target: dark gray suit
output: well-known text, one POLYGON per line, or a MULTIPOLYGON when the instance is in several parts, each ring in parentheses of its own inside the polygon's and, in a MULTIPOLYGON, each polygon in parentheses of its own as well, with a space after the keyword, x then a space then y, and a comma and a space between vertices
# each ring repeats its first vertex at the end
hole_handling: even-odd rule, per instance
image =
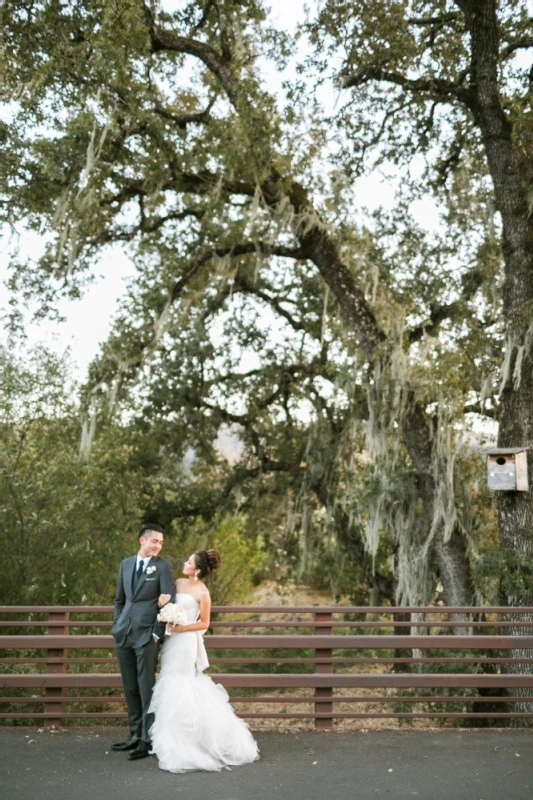
POLYGON ((160 594, 174 595, 175 589, 171 563, 159 557, 150 558, 142 575, 136 580, 137 555, 121 561, 115 599, 114 622, 112 629, 126 697, 131 734, 146 742, 149 742, 149 730, 153 721, 153 715, 147 713, 150 704, 158 656, 158 646, 153 637, 154 633, 162 642, 166 624, 157 622, 158 598, 160 594))

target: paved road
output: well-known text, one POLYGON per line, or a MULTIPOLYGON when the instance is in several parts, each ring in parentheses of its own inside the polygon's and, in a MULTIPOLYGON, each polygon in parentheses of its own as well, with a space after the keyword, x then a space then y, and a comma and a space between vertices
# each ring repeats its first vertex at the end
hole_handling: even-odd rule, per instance
POLYGON ((261 760, 256 764, 216 773, 192 773, 175 775, 159 770, 155 757, 130 763, 126 755, 108 751, 109 743, 123 738, 124 731, 110 728, 72 729, 55 733, 33 729, 1 727, 0 732, 0 776, 3 799, 8 800, 170 800, 176 799, 211 800, 359 800, 386 798, 400 800, 533 800, 533 731, 380 731, 344 734, 321 732, 262 733, 257 736, 261 751, 261 760))

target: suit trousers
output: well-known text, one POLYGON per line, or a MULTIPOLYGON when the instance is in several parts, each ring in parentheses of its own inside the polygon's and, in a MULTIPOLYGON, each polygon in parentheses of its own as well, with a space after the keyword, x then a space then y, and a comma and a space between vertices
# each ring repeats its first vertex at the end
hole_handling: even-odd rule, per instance
POLYGON ((146 742, 150 742, 149 732, 154 720, 154 715, 147 713, 150 705, 155 678, 158 655, 158 644, 151 638, 147 644, 141 647, 134 647, 131 632, 123 645, 116 645, 116 652, 122 677, 127 705, 129 723, 131 734, 146 742))

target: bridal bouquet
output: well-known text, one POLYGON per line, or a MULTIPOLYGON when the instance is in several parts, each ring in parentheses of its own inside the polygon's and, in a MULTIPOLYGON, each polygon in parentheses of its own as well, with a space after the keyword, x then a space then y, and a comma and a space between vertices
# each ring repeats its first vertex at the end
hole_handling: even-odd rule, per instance
MULTIPOLYGON (((185 625, 188 621, 187 614, 183 606, 175 603, 169 603, 161 608, 160 612, 157 616, 158 621, 173 625, 185 625)), ((165 630, 165 635, 171 635, 171 631, 165 630)))

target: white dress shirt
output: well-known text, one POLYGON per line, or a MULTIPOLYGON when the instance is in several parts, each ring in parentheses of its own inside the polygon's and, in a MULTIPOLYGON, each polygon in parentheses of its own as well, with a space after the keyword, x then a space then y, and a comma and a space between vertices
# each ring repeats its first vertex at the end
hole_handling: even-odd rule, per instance
POLYGON ((146 570, 147 564, 151 557, 141 558, 140 553, 137 555, 136 570, 137 572, 138 570, 140 561, 143 565, 143 572, 146 570))

